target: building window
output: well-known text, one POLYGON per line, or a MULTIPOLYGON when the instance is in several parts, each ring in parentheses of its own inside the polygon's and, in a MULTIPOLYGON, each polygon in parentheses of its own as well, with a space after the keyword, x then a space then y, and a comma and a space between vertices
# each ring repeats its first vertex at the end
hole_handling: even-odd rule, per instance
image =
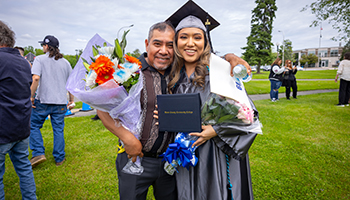
POLYGON ((316 54, 314 50, 310 51, 308 51, 308 54, 316 54))
POLYGON ((338 51, 336 48, 335 50, 331 50, 330 52, 330 56, 333 57, 338 57, 338 51))
POLYGON ((318 56, 321 57, 328 57, 328 51, 326 50, 319 50, 318 52, 318 56))

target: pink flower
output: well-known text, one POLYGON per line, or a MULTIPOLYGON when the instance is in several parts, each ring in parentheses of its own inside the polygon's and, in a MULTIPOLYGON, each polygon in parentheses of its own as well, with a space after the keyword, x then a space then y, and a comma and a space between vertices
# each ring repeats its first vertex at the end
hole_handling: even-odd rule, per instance
POLYGON ((238 111, 237 118, 240 119, 245 123, 249 124, 253 123, 254 117, 253 111, 249 108, 243 103, 236 103, 236 105, 240 106, 240 109, 238 111))

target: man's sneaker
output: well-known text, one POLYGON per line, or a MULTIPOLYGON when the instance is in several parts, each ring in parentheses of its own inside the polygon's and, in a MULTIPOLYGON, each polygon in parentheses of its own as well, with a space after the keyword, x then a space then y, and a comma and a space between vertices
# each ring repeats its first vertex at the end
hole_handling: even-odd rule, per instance
POLYGON ((349 104, 345 104, 345 106, 349 106, 349 104))
POLYGON ((46 159, 45 155, 40 155, 38 156, 32 157, 30 161, 32 166, 32 168, 33 168, 42 163, 45 161, 46 161, 46 159))
POLYGON ((345 107, 345 105, 341 104, 336 104, 337 107, 345 107))
POLYGON ((65 162, 66 158, 65 158, 60 162, 56 162, 56 166, 60 166, 61 165, 65 162))
POLYGON ((276 102, 276 99, 274 98, 271 99, 272 102, 276 102))

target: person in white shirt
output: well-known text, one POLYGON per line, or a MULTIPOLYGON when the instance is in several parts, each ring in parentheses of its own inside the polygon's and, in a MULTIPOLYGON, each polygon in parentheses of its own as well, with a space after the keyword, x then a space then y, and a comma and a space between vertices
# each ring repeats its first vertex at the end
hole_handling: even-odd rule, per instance
POLYGON ((337 74, 335 78, 335 82, 337 82, 338 78, 340 78, 339 97, 339 103, 335 105, 338 106, 342 107, 346 106, 349 106, 350 90, 350 52, 346 52, 344 55, 344 60, 341 61, 338 68, 337 74))

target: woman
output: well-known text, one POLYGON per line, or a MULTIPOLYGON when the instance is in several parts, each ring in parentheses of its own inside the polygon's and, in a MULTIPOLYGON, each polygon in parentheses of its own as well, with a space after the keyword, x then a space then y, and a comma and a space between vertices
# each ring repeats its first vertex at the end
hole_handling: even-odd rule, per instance
POLYGON ((270 84, 271 82, 270 98, 272 102, 279 100, 278 95, 278 91, 282 84, 282 74, 284 71, 284 67, 281 68, 280 66, 282 62, 283 61, 279 58, 278 58, 272 63, 269 76, 270 84))
POLYGON ((290 90, 292 86, 293 94, 293 98, 296 99, 297 93, 297 88, 295 75, 297 72, 297 68, 296 66, 292 67, 292 63, 291 60, 286 60, 285 64, 286 68, 284 72, 283 78, 283 82, 286 88, 286 99, 289 100, 290 100, 290 90))
MULTIPOLYGON (((196 166, 188 169, 179 166, 176 176, 178 195, 178 199, 185 199, 189 200, 198 199, 232 199, 232 196, 235 200, 244 199, 253 199, 249 161, 247 153, 250 146, 256 137, 256 133, 252 133, 246 130, 250 127, 257 124, 258 120, 251 125, 239 127, 230 125, 214 125, 202 126, 203 132, 190 134, 200 138, 193 144, 198 147, 196 151, 199 160, 196 166)), ((202 104, 208 99, 210 93, 209 74, 209 68, 210 48, 205 31, 206 29, 202 21, 196 17, 192 16, 188 16, 181 21, 176 28, 175 42, 174 46, 175 58, 170 76, 169 89, 173 93, 200 93, 202 104)))
POLYGON ((350 90, 350 52, 346 52, 344 55, 344 60, 343 60, 340 62, 336 77, 335 78, 335 82, 337 82, 338 78, 339 76, 340 78, 339 99, 339 103, 335 106, 345 107, 343 106, 349 106, 350 90))

